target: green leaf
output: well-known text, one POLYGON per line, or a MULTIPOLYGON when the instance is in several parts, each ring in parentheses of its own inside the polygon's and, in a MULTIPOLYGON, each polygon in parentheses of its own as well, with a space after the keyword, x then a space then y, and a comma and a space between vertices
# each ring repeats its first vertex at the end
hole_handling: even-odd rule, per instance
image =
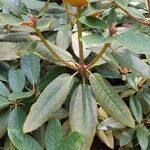
POLYGON ((44 77, 37 83, 37 90, 40 91, 44 90, 48 85, 50 82, 51 82, 60 75, 64 73, 65 72, 65 68, 63 67, 57 67, 55 68, 51 68, 50 71, 48 71, 44 77))
POLYGON ((39 145, 35 139, 34 139, 30 136, 26 134, 24 134, 22 128, 24 121, 26 117, 26 115, 22 108, 17 108, 15 109, 14 109, 10 112, 8 122, 8 135, 13 144, 20 150, 25 150, 29 149, 27 150, 34 149, 39 150, 41 149, 39 145))
POLYGON ((10 103, 8 99, 2 96, 0 96, 0 110, 5 108, 9 106, 10 103))
POLYGON ((20 25, 23 21, 23 20, 11 14, 6 14, 0 13, 0 18, 4 24, 5 25, 10 24, 8 25, 16 26, 20 25))
POLYGON ((126 32, 119 35, 117 35, 113 38, 123 46, 131 51, 132 51, 139 54, 150 54, 149 45, 150 41, 150 37, 144 34, 132 32, 130 31, 131 32, 126 32))
POLYGON ((148 140, 149 136, 149 132, 147 128, 143 126, 139 126, 137 129, 136 133, 139 144, 143 150, 147 150, 145 149, 147 148, 149 139, 148 140))
POLYGON ((29 81, 30 81, 31 84, 36 84, 38 82, 40 75, 40 61, 39 57, 32 53, 33 54, 27 55, 25 55, 25 56, 21 58, 21 68, 24 73, 29 81))
POLYGON ((70 38, 71 40, 71 35, 70 26, 66 25, 65 25, 61 27, 57 34, 56 42, 59 47, 65 50, 69 47, 71 41, 70 38))
POLYGON ((133 129, 129 129, 129 130, 122 133, 119 139, 119 143, 121 147, 122 146, 126 145, 131 142, 134 136, 135 132, 135 130, 133 129))
POLYGON ((69 112, 69 116, 71 129, 72 131, 76 131, 82 133, 85 139, 83 146, 83 149, 88 150, 90 149, 93 139, 95 135, 97 123, 97 107, 95 99, 93 98, 93 94, 91 91, 90 87, 87 85, 82 85, 80 84, 76 89, 73 94, 71 100, 69 112))
POLYGON ((23 73, 22 74, 22 70, 18 69, 19 70, 15 70, 11 68, 9 71, 9 82, 10 86, 14 93, 15 92, 20 92, 24 89, 25 83, 25 77, 23 73))
POLYGON ((33 96, 34 93, 32 92, 15 92, 11 93, 8 97, 8 98, 10 101, 15 100, 21 99, 25 99, 30 97, 33 96))
POLYGON ((118 62, 121 66, 126 67, 132 70, 132 71, 137 73, 145 77, 149 77, 150 75, 150 66, 140 59, 129 52, 117 52, 113 51, 112 54, 113 56, 118 62))
POLYGON ((96 73, 91 75, 90 76, 89 78, 92 90, 96 99, 104 110, 117 121, 123 124, 124 125, 134 128, 135 127, 135 123, 133 118, 132 117, 130 112, 124 101, 122 100, 118 94, 108 82, 102 78, 99 74, 96 73))
POLYGON ((142 117, 142 108, 138 98, 138 96, 131 96, 129 101, 130 107, 131 110, 136 120, 140 123, 141 123, 142 117))
POLYGON ((0 96, 8 97, 8 96, 10 93, 5 85, 0 81, 0 96))
POLYGON ((65 138, 61 143, 58 149, 56 150, 79 150, 83 149, 81 148, 84 141, 84 139, 82 135, 77 132, 73 132, 66 137, 65 138))
POLYGON ((45 137, 46 150, 57 150, 61 142, 61 141, 63 138, 62 136, 61 125, 60 121, 55 119, 56 120, 52 120, 48 122, 48 125, 46 130, 45 137))
POLYGON ((4 113, 0 113, 0 140, 6 132, 7 130, 7 122, 8 116, 8 112, 2 112, 4 113))
POLYGON ((114 143, 113 132, 111 130, 105 131, 98 129, 97 132, 98 137, 109 147, 112 149, 114 149, 114 143))
POLYGON ((49 119, 52 114, 59 109, 64 102, 72 87, 74 82, 74 77, 73 77, 68 74, 63 74, 50 83, 42 93, 38 99, 32 106, 25 122, 24 127, 24 132, 28 132, 32 131, 36 129, 49 119))
POLYGON ((91 28, 95 28, 101 30, 103 30, 107 28, 108 27, 106 23, 103 21, 97 18, 88 16, 84 17, 84 16, 80 18, 80 21, 87 26, 91 28))

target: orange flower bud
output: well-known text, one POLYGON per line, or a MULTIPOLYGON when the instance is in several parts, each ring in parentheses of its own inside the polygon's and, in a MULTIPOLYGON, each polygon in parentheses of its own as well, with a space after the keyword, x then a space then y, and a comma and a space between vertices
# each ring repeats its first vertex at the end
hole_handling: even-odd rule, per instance
POLYGON ((66 2, 72 5, 77 7, 81 7, 86 6, 88 2, 86 1, 88 0, 63 0, 66 2))

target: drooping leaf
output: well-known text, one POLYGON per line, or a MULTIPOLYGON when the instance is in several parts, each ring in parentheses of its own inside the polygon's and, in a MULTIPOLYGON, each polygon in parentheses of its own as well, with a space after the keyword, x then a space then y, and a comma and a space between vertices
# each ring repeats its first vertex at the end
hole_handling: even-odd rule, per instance
POLYGON ((138 96, 131 96, 129 101, 130 107, 131 110, 136 120, 140 123, 141 123, 142 117, 142 108, 138 98, 138 96))
POLYGON ((24 73, 29 81, 30 81, 31 84, 36 84, 38 82, 40 75, 40 59, 35 54, 31 54, 29 55, 25 55, 25 56, 21 58, 21 68, 24 73))
POLYGON ((94 95, 96 99, 104 110, 113 118, 117 121, 123 124, 124 125, 128 126, 133 128, 135 125, 134 119, 133 119, 129 110, 125 103, 120 97, 118 94, 108 82, 102 78, 100 74, 94 73, 96 74, 91 74, 89 78, 92 90, 94 95))
POLYGON ((39 145, 35 139, 34 139, 30 136, 26 134, 24 134, 22 129, 24 121, 25 121, 26 115, 22 108, 17 108, 15 109, 14 109, 10 112, 8 120, 8 135, 13 144, 20 150, 33 149, 39 150, 41 149, 39 145))
POLYGON ((137 129, 136 133, 139 144, 143 150, 147 150, 145 149, 147 148, 149 139, 148 140, 149 136, 149 132, 147 128, 141 125, 137 128, 137 129))
POLYGON ((55 119, 56 120, 53 120, 49 121, 46 131, 45 135, 45 139, 46 149, 49 150, 57 150, 61 142, 61 141, 63 138, 62 136, 61 125, 60 121, 55 119))
POLYGON ((46 121, 47 121, 52 114, 53 113, 59 109, 64 102, 72 87, 75 79, 68 74, 63 74, 50 83, 42 93, 38 99, 32 106, 25 122, 24 127, 24 132, 28 132, 32 131, 36 129, 40 126, 46 121))
POLYGON ((9 71, 9 82, 10 86, 14 93, 15 92, 21 92, 23 89, 25 85, 25 77, 23 73, 22 74, 22 70, 18 69, 19 70, 15 70, 11 68, 9 71))
POLYGON ((72 96, 71 102, 70 105, 69 115, 71 128, 72 131, 76 131, 81 133, 83 134, 85 139, 83 147, 84 150, 86 150, 90 149, 93 139, 95 135, 97 122, 97 107, 95 99, 93 97, 90 87, 87 85, 86 85, 82 84, 84 85, 79 85, 76 89, 72 96))
POLYGON ((56 150, 61 150, 59 149, 64 150, 69 150, 67 149, 72 150, 81 150, 82 148, 82 144, 83 146, 84 139, 82 135, 83 134, 81 134, 77 132, 72 132, 72 133, 68 135, 68 136, 63 139, 58 149, 56 150))

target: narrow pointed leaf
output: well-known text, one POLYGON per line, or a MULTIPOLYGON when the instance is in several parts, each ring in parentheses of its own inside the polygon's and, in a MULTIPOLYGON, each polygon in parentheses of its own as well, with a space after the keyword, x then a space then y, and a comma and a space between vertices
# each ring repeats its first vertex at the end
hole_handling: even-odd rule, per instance
POLYGON ((97 122, 97 107, 95 99, 93 98, 93 94, 91 91, 90 87, 87 85, 79 85, 76 89, 72 97, 70 107, 70 115, 69 113, 70 119, 70 123, 72 131, 76 131, 81 133, 83 134, 85 139, 83 147, 84 150, 86 150, 90 149, 93 139, 95 135, 97 122))
POLYGON ((22 108, 17 108, 13 110, 12 110, 9 115, 8 122, 8 134, 9 138, 15 146, 16 147, 20 150, 24 150, 28 149, 26 150, 33 149, 39 150, 41 149, 39 145, 35 139, 34 139, 30 136, 26 134, 24 134, 22 129, 23 125, 26 115, 22 108))
POLYGON ((46 149, 49 150, 57 150, 61 142, 61 141, 63 138, 62 136, 61 125, 60 121, 55 119, 56 120, 53 120, 49 121, 46 131, 45 135, 45 139, 46 149))
POLYGON ((21 70, 19 68, 18 70, 10 69, 9 72, 9 82, 11 89, 15 92, 21 92, 23 89, 25 85, 25 77, 21 70))
POLYGON ((138 97, 134 96, 131 96, 129 101, 130 107, 131 110, 136 120, 140 123, 141 123, 142 117, 142 108, 140 103, 138 97))
POLYGON ((63 74, 50 83, 42 93, 38 99, 32 106, 25 122, 24 127, 24 132, 30 132, 36 129, 49 119, 51 115, 59 109, 64 102, 72 87, 75 79, 68 74, 63 74))
POLYGON ((31 84, 36 84, 38 82, 40 75, 40 59, 34 54, 29 54, 31 55, 27 55, 21 58, 21 66, 22 70, 26 76, 28 80, 29 80, 31 84))
POLYGON ((129 110, 125 103, 120 97, 118 94, 108 82, 102 78, 100 74, 95 73, 95 74, 90 75, 90 77, 89 78, 92 90, 96 99, 104 110, 113 118, 117 121, 125 125, 133 128, 135 125, 134 119, 133 119, 129 110))

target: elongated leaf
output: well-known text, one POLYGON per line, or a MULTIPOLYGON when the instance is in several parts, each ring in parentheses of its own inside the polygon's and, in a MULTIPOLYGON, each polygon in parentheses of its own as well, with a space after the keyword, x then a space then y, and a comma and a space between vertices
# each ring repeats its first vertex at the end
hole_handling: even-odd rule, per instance
POLYGON ((23 133, 22 127, 26 116, 25 112, 21 108, 17 108, 13 110, 12 110, 9 115, 8 124, 8 135, 13 144, 20 150, 33 149, 39 150, 41 149, 39 145, 32 137, 28 135, 23 133))
POLYGON ((11 93, 8 97, 8 98, 10 101, 14 100, 23 99, 31 97, 34 93, 32 92, 15 92, 11 93))
POLYGON ((34 54, 29 54, 31 55, 27 55, 21 58, 21 67, 28 80, 29 80, 31 84, 36 84, 38 82, 40 75, 40 59, 34 54))
POLYGON ((25 122, 24 127, 24 132, 29 132, 36 129, 40 126, 46 121, 47 121, 52 114, 53 113, 59 109, 64 102, 72 87, 75 79, 68 74, 63 74, 57 78, 46 87, 46 88, 40 96, 36 103, 33 104, 25 122))
POLYGON ((0 81, 0 96, 8 97, 8 96, 10 93, 5 85, 0 81))
POLYGON ((143 61, 137 57, 133 55, 129 52, 117 52, 113 51, 112 54, 113 56, 118 62, 121 66, 126 67, 139 74, 143 76, 148 77, 150 76, 150 66, 143 61))
POLYGON ((139 54, 150 54, 150 47, 149 49, 150 38, 149 36, 139 33, 129 32, 125 32, 127 33, 123 33, 119 35, 115 36, 115 40, 121 44, 126 48, 129 49, 129 50, 139 54))
POLYGON ((135 125, 134 119, 132 117, 130 112, 128 108, 124 102, 120 97, 118 94, 108 82, 102 78, 99 74, 96 73, 91 75, 90 76, 89 78, 92 90, 97 101, 99 102, 103 109, 117 121, 125 125, 130 127, 134 127, 135 125))
POLYGON ((49 121, 46 131, 45 135, 45 139, 46 149, 49 150, 57 150, 60 144, 62 139, 63 139, 62 134, 61 128, 61 124, 59 120, 52 120, 50 121, 49 121))
POLYGON ((65 50, 69 47, 70 43, 71 35, 70 27, 68 25, 64 25, 66 26, 61 27, 59 31, 58 32, 56 42, 57 40, 57 45, 61 48, 65 50))
POLYGON ((66 137, 65 138, 61 143, 58 149, 56 150, 81 150, 82 149, 82 145, 84 140, 83 136, 77 132, 73 132, 66 137))
POLYGON ((111 130, 105 131, 98 129, 97 132, 98 137, 109 147, 112 149, 114 149, 114 143, 113 132, 111 130))
POLYGON ((136 131, 137 137, 139 144, 143 150, 147 150, 145 149, 147 148, 149 139, 148 140, 149 136, 149 132, 147 128, 146 130, 146 127, 143 126, 139 126, 137 129, 137 133, 136 131))
POLYGON ((84 150, 89 150, 91 145, 96 131, 97 119, 97 108, 95 99, 93 97, 90 87, 87 85, 79 85, 76 89, 72 97, 70 107, 69 113, 70 123, 72 131, 76 131, 81 133, 83 134, 85 139, 83 147, 84 150))
POLYGON ((9 72, 9 82, 11 89, 15 92, 21 92, 23 89, 25 85, 25 77, 21 70, 19 68, 18 70, 10 69, 9 72))
POLYGON ((131 96, 129 101, 130 107, 131 110, 136 120, 140 123, 141 123, 142 117, 142 108, 140 103, 138 97, 134 96, 131 96))

